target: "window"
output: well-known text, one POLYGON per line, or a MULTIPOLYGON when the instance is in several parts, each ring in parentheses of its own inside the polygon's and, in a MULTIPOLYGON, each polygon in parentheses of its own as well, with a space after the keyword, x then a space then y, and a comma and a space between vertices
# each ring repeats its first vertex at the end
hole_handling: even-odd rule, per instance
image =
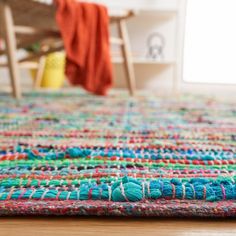
POLYGON ((236 0, 188 0, 187 8, 186 29, 184 59, 184 81, 189 82, 211 83, 230 84, 236 84, 236 0))

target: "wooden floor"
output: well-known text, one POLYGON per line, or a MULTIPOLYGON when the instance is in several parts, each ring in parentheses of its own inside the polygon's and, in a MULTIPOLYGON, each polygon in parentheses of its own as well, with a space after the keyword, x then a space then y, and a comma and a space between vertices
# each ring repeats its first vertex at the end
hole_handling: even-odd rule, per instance
POLYGON ((150 218, 144 219, 138 218, 105 218, 101 217, 97 218, 92 217, 88 218, 75 217, 57 218, 48 217, 44 218, 31 218, 0 218, 0 235, 9 236, 40 236, 45 235, 50 236, 54 235, 58 236, 65 235, 69 236, 72 235, 81 235, 85 236, 90 235, 110 235, 108 236, 117 235, 131 235, 140 236, 138 235, 147 236, 151 235, 160 236, 173 236, 178 235, 195 236, 200 236, 204 235, 209 236, 218 235, 223 236, 227 235, 234 236, 236 235, 236 220, 189 220, 167 219, 150 218))

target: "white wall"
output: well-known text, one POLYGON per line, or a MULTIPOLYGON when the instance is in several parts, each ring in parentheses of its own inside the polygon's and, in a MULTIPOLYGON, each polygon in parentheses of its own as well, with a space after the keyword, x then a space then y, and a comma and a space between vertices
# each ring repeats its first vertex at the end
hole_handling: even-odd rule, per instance
POLYGON ((236 17, 235 11, 236 7, 236 0, 197 0, 199 1, 189 0, 187 8, 186 32, 185 49, 184 80, 188 82, 214 83, 227 84, 236 84, 236 64, 235 60, 236 50, 236 31, 235 27, 236 17), (199 13, 201 13, 201 17, 199 17, 199 13))

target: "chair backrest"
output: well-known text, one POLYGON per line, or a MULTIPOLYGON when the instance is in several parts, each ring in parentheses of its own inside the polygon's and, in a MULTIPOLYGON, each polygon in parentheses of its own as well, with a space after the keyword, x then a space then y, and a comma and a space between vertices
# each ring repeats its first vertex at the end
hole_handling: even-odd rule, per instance
POLYGON ((16 25, 29 26, 38 28, 49 29, 57 29, 57 28, 55 20, 55 6, 52 4, 48 4, 41 2, 33 0, 5 0, 6 3, 11 7, 13 15, 14 23, 16 25))

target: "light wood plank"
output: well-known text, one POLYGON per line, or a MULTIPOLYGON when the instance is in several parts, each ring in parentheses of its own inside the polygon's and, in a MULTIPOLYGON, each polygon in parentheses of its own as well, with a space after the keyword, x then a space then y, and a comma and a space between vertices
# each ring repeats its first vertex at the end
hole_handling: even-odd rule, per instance
POLYGON ((16 47, 16 40, 14 31, 14 27, 12 14, 11 9, 8 4, 4 1, 0 3, 1 12, 2 16, 1 18, 2 20, 3 34, 5 39, 6 45, 6 49, 8 62, 11 81, 12 88, 13 92, 13 96, 18 99, 21 99, 20 78, 19 69, 17 60, 16 47))
POLYGON ((175 236, 179 235, 194 236, 204 236, 202 235, 213 236, 219 235, 222 236, 231 236, 236 235, 236 220, 217 220, 213 221, 204 219, 200 220, 183 220, 169 219, 147 218, 115 218, 93 217, 89 218, 83 217, 63 217, 57 218, 53 217, 35 218, 22 218, 0 218, 0 235, 15 236, 40 236, 45 235, 50 236, 55 235, 59 236, 66 235, 81 235, 85 236, 94 235, 102 235, 107 236, 118 235, 127 236, 125 235, 146 236, 175 236))
POLYGON ((118 31, 119 37, 123 40, 123 44, 121 46, 121 50, 122 56, 124 60, 124 65, 126 76, 130 94, 132 97, 135 93, 135 87, 136 89, 135 79, 135 75, 134 71, 132 58, 130 45, 128 33, 126 24, 126 20, 122 20, 124 19, 117 21, 118 27, 118 31))
POLYGON ((36 77, 34 83, 34 89, 36 89, 40 87, 42 80, 45 67, 46 59, 45 55, 44 57, 43 55, 39 60, 38 68, 37 70, 36 77))

